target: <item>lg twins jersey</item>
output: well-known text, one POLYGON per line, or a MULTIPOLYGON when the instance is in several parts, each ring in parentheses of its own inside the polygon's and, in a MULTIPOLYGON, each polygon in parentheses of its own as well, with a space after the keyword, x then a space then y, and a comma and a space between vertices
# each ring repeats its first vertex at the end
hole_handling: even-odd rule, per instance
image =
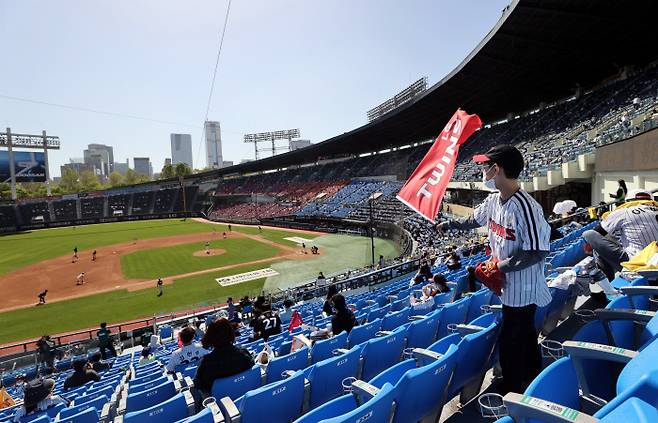
POLYGON ((652 242, 658 240, 658 207, 652 202, 647 204, 641 204, 623 208, 618 208, 608 215, 601 223, 601 227, 607 232, 613 234, 619 234, 619 240, 630 259, 652 242))
MULTIPOLYGON (((508 258, 518 251, 523 250, 529 251, 533 250, 550 251, 550 228, 548 222, 544 218, 541 206, 524 190, 519 190, 503 204, 498 192, 490 194, 479 207, 475 209, 473 216, 479 224, 488 228, 488 236, 492 257, 501 261, 508 258)), ((551 297, 544 275, 544 259, 526 269, 505 273, 507 283, 502 291, 501 301, 504 305, 518 307, 534 304, 544 306, 550 303, 551 297)))

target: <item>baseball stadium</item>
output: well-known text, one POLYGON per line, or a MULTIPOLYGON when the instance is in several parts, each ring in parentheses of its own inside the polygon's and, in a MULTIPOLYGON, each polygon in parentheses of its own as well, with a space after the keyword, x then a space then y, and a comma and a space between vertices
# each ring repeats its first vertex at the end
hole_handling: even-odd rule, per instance
MULTIPOLYGON (((143 422, 333 422, 658 422, 658 31, 658 2, 648 1, 511 0, 486 34, 456 66, 432 85, 424 76, 397 94, 380 91, 391 98, 368 111, 366 124, 323 140, 293 148, 300 129, 242 134, 244 143, 253 144, 255 159, 237 164, 222 162, 221 153, 207 148, 207 169, 176 174, 163 172, 159 177, 111 186, 112 162, 99 144, 90 144, 83 162, 63 165, 60 187, 74 164, 81 169, 79 186, 71 192, 56 190, 47 157, 65 146, 67 138, 46 132, 28 134, 10 121, 0 141, 0 237, 0 422, 138 423, 143 422), (98 179, 97 189, 81 189, 84 171, 98 179), (279 155, 277 142, 290 143, 279 155)), ((231 11, 228 0, 212 82, 214 86, 231 11)), ((219 129, 205 114, 204 137, 208 147, 219 129)), ((172 152, 181 141, 171 133, 172 152)))

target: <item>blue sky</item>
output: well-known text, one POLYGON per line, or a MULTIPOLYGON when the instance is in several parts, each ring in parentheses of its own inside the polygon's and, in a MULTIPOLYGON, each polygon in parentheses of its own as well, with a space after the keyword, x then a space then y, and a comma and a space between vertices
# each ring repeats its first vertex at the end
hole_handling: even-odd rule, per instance
MULTIPOLYGON (((0 98, 0 128, 22 133, 39 133, 44 129, 61 138, 63 148, 50 155, 51 175, 59 176, 59 166, 72 157, 80 157, 88 142, 114 145, 115 162, 138 156, 151 156, 156 173, 170 154, 169 133, 191 133, 195 167, 204 167, 204 148, 198 148, 219 38, 228 1, 174 0, 145 1, 37 0, 0 0, 0 49, 4 58, 0 71, 0 95, 11 96, 173 122, 169 124, 90 113, 0 98)), ((365 124, 367 111, 424 75, 432 85, 456 66, 495 24, 509 0, 406 0, 338 0, 334 1, 268 0, 233 0, 209 118, 221 121, 224 159, 238 162, 244 158, 253 158, 253 147, 242 143, 242 134, 299 127, 303 138, 317 142, 365 124)))

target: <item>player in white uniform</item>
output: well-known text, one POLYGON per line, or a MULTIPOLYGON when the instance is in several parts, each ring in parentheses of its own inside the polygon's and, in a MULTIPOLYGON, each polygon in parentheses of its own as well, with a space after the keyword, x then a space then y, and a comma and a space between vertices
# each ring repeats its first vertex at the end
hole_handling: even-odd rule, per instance
POLYGON ((614 280, 615 272, 622 270, 621 262, 627 261, 642 250, 653 241, 658 240, 658 202, 653 200, 650 192, 642 190, 630 190, 626 197, 626 204, 620 206, 603 219, 597 227, 584 233, 583 237, 592 248, 599 267, 610 281, 614 280))
POLYGON ((539 204, 526 192, 520 189, 517 179, 524 166, 523 156, 514 146, 502 145, 491 148, 487 153, 476 156, 472 159, 483 166, 483 180, 487 188, 498 191, 491 194, 474 211, 473 215, 461 221, 453 220, 439 224, 438 229, 470 229, 487 226, 492 260, 478 265, 480 279, 500 296, 503 307, 503 325, 500 337, 500 362, 503 374, 503 381, 498 390, 502 392, 523 392, 526 386, 540 371, 541 361, 534 321, 536 308, 550 303, 551 297, 544 275, 544 261, 550 250, 550 227, 539 204))

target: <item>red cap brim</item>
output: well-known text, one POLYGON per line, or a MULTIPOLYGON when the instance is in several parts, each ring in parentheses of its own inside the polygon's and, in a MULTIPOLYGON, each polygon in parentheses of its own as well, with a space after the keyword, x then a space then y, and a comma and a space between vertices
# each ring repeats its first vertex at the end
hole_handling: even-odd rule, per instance
POLYGON ((472 160, 477 163, 482 163, 487 162, 491 160, 490 157, 485 154, 481 154, 473 156, 472 160))

